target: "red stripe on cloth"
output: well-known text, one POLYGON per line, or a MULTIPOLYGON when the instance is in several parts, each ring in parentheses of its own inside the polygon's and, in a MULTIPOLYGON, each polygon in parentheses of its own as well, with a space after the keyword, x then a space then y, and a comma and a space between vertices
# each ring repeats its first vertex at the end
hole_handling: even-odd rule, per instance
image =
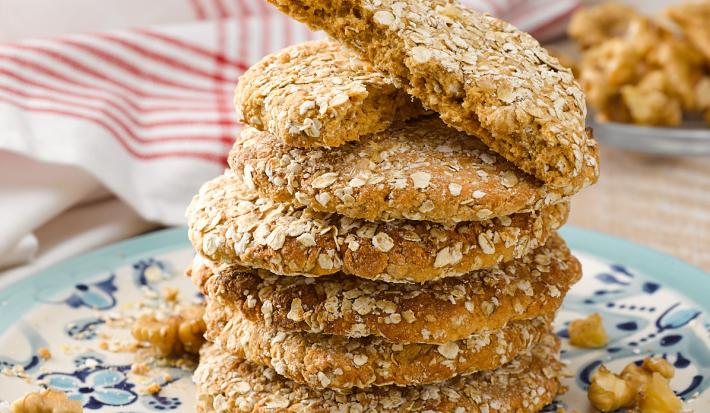
MULTIPOLYGON (((162 119, 158 121, 145 122, 137 118, 129 111, 113 102, 77 93, 66 93, 61 90, 48 85, 37 84, 31 81, 27 82, 12 73, 9 73, 0 68, 0 74, 19 80, 26 85, 31 85, 40 88, 44 91, 47 91, 64 94, 61 98, 39 92, 21 91, 10 86, 6 86, 0 85, 0 88, 5 88, 8 90, 18 91, 15 93, 23 96, 51 101, 61 101, 70 106, 76 106, 99 110, 112 109, 124 116, 135 126, 146 129, 170 126, 187 125, 206 125, 210 126, 217 125, 221 126, 226 125, 231 125, 232 123, 228 121, 226 122, 222 119, 187 119, 183 116, 175 119, 162 119), (80 103, 74 100, 63 101, 67 98, 83 99, 80 103)), ((166 111, 161 108, 160 112, 180 112, 185 111, 191 113, 195 113, 194 111, 183 108, 179 109, 171 108, 166 108, 166 111)), ((157 112, 151 109, 145 110, 141 110, 137 108, 137 112, 144 113, 157 112)), ((201 112, 203 113, 217 113, 217 107, 212 110, 201 112)))
POLYGON ((200 159, 221 164, 225 163, 226 154, 218 154, 203 152, 177 151, 173 151, 146 153, 142 153, 131 147, 129 143, 114 129, 103 120, 92 116, 73 112, 68 110, 35 107, 12 99, 4 96, 0 96, 0 101, 7 103, 25 111, 39 113, 47 113, 65 116, 83 120, 94 124, 104 129, 131 155, 136 158, 145 160, 167 158, 182 157, 200 159))
POLYGON ((200 0, 190 0, 190 2, 196 15, 197 19, 201 20, 206 19, 207 15, 205 10, 200 0))
MULTIPOLYGON (((118 87, 122 92, 118 92, 100 88, 95 85, 89 84, 76 79, 70 78, 58 72, 36 62, 21 58, 17 56, 4 54, 2 58, 8 61, 14 62, 20 65, 34 70, 45 75, 72 86, 78 86, 93 90, 97 90, 106 93, 123 96, 125 92, 129 93, 142 98, 164 99, 170 101, 190 102, 195 104, 199 103, 208 104, 212 102, 211 98, 203 97, 183 96, 148 94, 126 85, 116 83, 104 75, 97 73, 100 79, 108 82, 118 87)), ((63 62, 67 59, 62 54, 56 54, 56 59, 63 62)), ((81 66, 92 74, 97 71, 81 66)), ((71 67, 71 62, 64 62, 71 67)))
MULTIPOLYGON (((222 93, 219 93, 224 87, 223 81, 218 80, 223 78, 222 73, 224 70, 224 63, 217 60, 215 62, 215 87, 216 105, 220 110, 220 119, 223 123, 222 130, 223 133, 229 135, 230 131, 228 125, 234 124, 232 116, 227 116, 223 114, 231 108, 231 99, 226 95, 222 93)), ((226 21, 222 19, 217 22, 218 27, 217 50, 221 53, 227 54, 227 25, 226 21)))
POLYGON ((248 0, 237 0, 237 5, 241 7, 244 11, 247 17, 251 17, 256 14, 252 9, 250 5, 248 0))
MULTIPOLYGON (((211 89, 206 87, 201 87, 177 81, 154 73, 150 73, 126 60, 119 57, 109 51, 103 50, 93 45, 88 44, 72 40, 67 39, 62 41, 63 44, 67 44, 92 55, 115 67, 120 69, 138 78, 159 84, 184 90, 202 93, 212 93, 211 89)), ((183 69, 188 65, 183 63, 183 69)), ((208 73, 206 76, 209 77, 208 73)))
MULTIPOLYGON (((121 82, 85 65, 77 60, 50 49, 36 46, 22 45, 18 44, 13 46, 14 47, 25 50, 30 50, 62 63, 77 71, 109 84, 134 95, 143 98, 165 99, 170 100, 177 100, 193 102, 208 102, 212 99, 206 97, 183 96, 167 94, 151 93, 143 91, 123 82, 121 82)), ((90 88, 96 89, 98 86, 89 84, 79 81, 70 79, 65 76, 61 76, 66 81, 90 88)), ((10 55, 5 55, 3 58, 18 61, 23 61, 29 65, 36 66, 36 63, 10 55)))
MULTIPOLYGON (((186 62, 170 56, 149 49, 139 44, 114 35, 104 34, 99 34, 98 37, 119 45, 139 54, 143 57, 153 60, 166 65, 173 69, 178 69, 190 74, 200 76, 211 80, 216 74, 207 71, 193 66, 186 62)), ((231 82, 235 82, 236 78, 227 78, 219 74, 220 78, 217 80, 231 82)))
POLYGON ((190 106, 186 107, 174 106, 145 106, 119 95, 112 95, 104 96, 88 93, 81 93, 75 88, 67 89, 51 85, 40 81, 34 80, 14 72, 0 68, 0 74, 24 84, 45 90, 52 91, 67 96, 94 101, 103 105, 109 105, 127 116, 131 116, 125 108, 113 100, 115 100, 126 105, 130 109, 139 113, 175 113, 176 115, 184 112, 193 113, 213 113, 218 110, 212 106, 206 107, 200 107, 190 106))
POLYGON ((188 43, 187 41, 160 33, 151 31, 146 29, 139 29, 133 31, 146 37, 155 39, 174 46, 178 48, 192 52, 206 58, 218 60, 224 63, 243 71, 247 70, 250 66, 248 64, 241 61, 234 60, 227 58, 224 54, 206 49, 198 45, 188 43))
MULTIPOLYGON (((207 135, 185 135, 165 137, 146 138, 141 135, 114 114, 104 108, 46 95, 29 93, 11 87, 0 85, 0 90, 19 98, 30 99, 37 99, 60 104, 65 105, 69 108, 80 108, 95 111, 114 122, 132 139, 139 143, 148 145, 169 142, 180 142, 187 141, 208 142, 231 143, 232 141, 229 135, 216 137, 207 135)), ((197 124, 204 124, 201 122, 176 122, 157 126, 161 127, 197 124)))
POLYGON ((236 23, 238 27, 238 32, 239 42, 238 53, 239 59, 245 60, 249 57, 248 51, 249 41, 247 19, 248 10, 245 9, 241 1, 238 1, 237 4, 239 10, 236 23))
POLYGON ((223 19, 227 17, 229 17, 229 12, 226 7, 222 2, 221 0, 213 0, 213 4, 217 10, 218 14, 218 17, 223 19))
MULTIPOLYGON (((260 55, 264 56, 270 51, 271 45, 271 35, 270 24, 271 14, 269 9, 264 2, 259 1, 258 3, 260 11, 261 38, 261 51, 260 55)), ((242 0, 237 0, 238 2, 242 0)))

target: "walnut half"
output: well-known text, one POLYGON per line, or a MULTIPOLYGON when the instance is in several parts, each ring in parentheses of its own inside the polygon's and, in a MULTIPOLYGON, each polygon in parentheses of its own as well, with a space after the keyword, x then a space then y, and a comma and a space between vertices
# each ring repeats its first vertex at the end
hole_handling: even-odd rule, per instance
POLYGON ((593 406, 603 412, 608 412, 623 408, 628 408, 637 413, 680 413, 683 407, 683 403, 674 393, 670 387, 669 380, 674 376, 674 367, 666 360, 659 357, 650 358, 646 357, 640 366, 635 363, 628 364, 622 371, 620 376, 611 372, 603 365, 593 374, 591 384, 588 390, 588 397, 593 406))
POLYGON ((599 314, 595 313, 584 319, 580 319, 574 320, 570 323, 568 331, 569 331, 570 342, 573 346, 585 348, 600 348, 606 346, 608 339, 602 323, 602 320, 599 314))
POLYGON ((681 400, 677 397, 671 389, 668 380, 659 373, 654 372, 650 381, 644 392, 641 393, 639 404, 640 413, 680 413, 683 407, 681 400))
POLYGON ((594 407, 603 412, 610 412, 623 407, 628 407, 632 405, 636 394, 635 390, 624 380, 611 372, 605 366, 601 366, 594 374, 588 392, 588 398, 594 407))
POLYGON ((134 338, 139 341, 148 343, 162 355, 167 356, 178 356, 186 353, 197 354, 205 340, 203 336, 206 328, 203 318, 204 310, 204 304, 195 304, 184 308, 175 315, 160 319, 154 315, 143 315, 136 320, 131 331, 134 338))
POLYGON ((75 400, 69 400, 67 396, 64 392, 52 390, 42 390, 44 391, 29 393, 22 398, 16 401, 11 406, 11 413, 82 413, 83 409, 81 403, 75 400))

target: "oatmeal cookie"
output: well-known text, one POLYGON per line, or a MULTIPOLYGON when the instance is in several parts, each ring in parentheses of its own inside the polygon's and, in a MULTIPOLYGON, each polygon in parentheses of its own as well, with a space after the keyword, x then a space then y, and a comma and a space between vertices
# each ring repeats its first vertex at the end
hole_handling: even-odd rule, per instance
POLYGON ((426 108, 436 111, 448 125, 480 138, 485 144, 520 168, 550 185, 571 193, 595 181, 598 175, 596 142, 585 133, 586 108, 583 93, 569 69, 565 68, 530 35, 501 20, 465 7, 455 0, 346 0, 331 2, 316 0, 268 0, 288 15, 328 34, 350 46, 384 73, 399 78, 407 91, 422 101, 426 108))
POLYGON ((278 332, 259 322, 251 322, 242 317, 239 310, 227 305, 211 302, 208 306, 205 317, 208 326, 207 339, 229 352, 253 363, 273 368, 280 375, 313 388, 345 389, 355 387, 361 388, 394 384, 402 386, 428 384, 444 381, 459 375, 471 374, 477 371, 492 370, 508 362, 540 341, 550 330, 549 318, 542 317, 531 320, 513 321, 500 330, 481 332, 462 340, 451 342, 441 345, 391 343, 380 337, 352 338, 310 333, 278 332))
POLYGON ((568 215, 569 205, 567 201, 544 207, 539 211, 515 214, 483 221, 463 222, 449 226, 423 221, 398 220, 389 222, 370 222, 330 213, 316 212, 309 209, 258 197, 256 192, 248 189, 241 177, 229 172, 205 184, 188 208, 189 237, 198 252, 219 266, 237 265, 265 269, 278 274, 291 275, 324 276, 340 271, 370 279, 379 279, 392 282, 419 282, 459 275, 521 257, 544 243, 553 231, 563 225, 568 215))
POLYGON ((510 321, 529 319, 552 313, 558 309, 567 291, 581 277, 581 267, 558 236, 553 236, 546 245, 519 259, 484 270, 476 271, 461 277, 452 277, 419 285, 368 280, 340 273, 316 280, 308 277, 283 277, 263 271, 247 270, 243 268, 225 269, 212 276, 209 262, 199 257, 194 261, 191 276, 203 293, 222 305, 229 305, 239 310, 244 318, 283 331, 321 333, 352 337, 378 336, 394 342, 440 344, 464 339, 481 331, 499 330, 510 321))
POLYGON ((394 121, 407 119, 425 113, 420 103, 398 87, 396 79, 382 74, 368 63, 361 60, 357 54, 336 42, 322 40, 299 44, 267 56, 244 73, 236 87, 235 104, 240 120, 258 129, 268 131, 290 146, 304 147, 321 146, 338 146, 366 135, 384 130, 394 121))
POLYGON ((537 346, 496 370, 459 377, 438 384, 405 387, 389 386, 341 391, 312 389, 279 376, 273 369, 253 364, 233 355, 221 351, 217 346, 211 345, 203 347, 200 364, 194 375, 194 380, 198 387, 198 411, 203 413, 222 412, 246 413, 267 412, 319 413, 342 412, 371 412, 388 413, 411 412, 449 412, 528 413, 537 412, 552 401, 559 389, 559 377, 562 364, 559 360, 559 341, 551 333, 537 346))
POLYGON ((295 148, 285 145, 274 135, 251 128, 243 129, 228 157, 231 169, 242 178, 246 186, 257 190, 266 198, 276 201, 304 205, 316 211, 333 212, 352 218, 374 221, 386 221, 395 219, 426 220, 450 225, 463 221, 480 221, 541 208, 564 199, 564 194, 545 187, 540 181, 526 174, 488 149, 481 141, 447 127, 437 118, 427 117, 400 124, 362 140, 328 150, 295 148))

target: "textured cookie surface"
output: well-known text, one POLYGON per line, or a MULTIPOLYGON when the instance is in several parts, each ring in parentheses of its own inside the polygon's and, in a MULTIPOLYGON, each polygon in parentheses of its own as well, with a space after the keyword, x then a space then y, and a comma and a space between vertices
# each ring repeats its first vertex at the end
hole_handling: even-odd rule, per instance
POLYGON ((313 388, 345 389, 354 387, 365 388, 373 385, 380 386, 394 384, 401 386, 436 383, 461 375, 498 368, 539 342, 551 329, 547 318, 511 322, 501 330, 481 332, 465 339, 441 345, 391 343, 379 337, 354 338, 310 333, 278 332, 259 322, 251 322, 241 317, 240 311, 222 303, 208 302, 205 318, 207 325, 207 339, 229 352, 253 363, 273 368, 280 375, 313 388))
POLYGON ((520 259, 488 269, 476 271, 461 277, 452 277, 422 284, 388 283, 339 274, 317 279, 302 277, 286 277, 274 275, 265 271, 251 271, 244 269, 225 270, 213 276, 208 262, 198 257, 193 263, 191 274, 194 283, 211 299, 224 305, 230 305, 241 311, 244 318, 283 331, 321 333, 352 337, 379 336, 394 342, 441 344, 466 338, 477 332, 500 329, 510 321, 529 319, 552 313, 558 309, 567 291, 581 276, 580 264, 570 253, 560 238, 554 235, 547 244, 520 259))
POLYGON ((449 226, 422 221, 400 220, 378 223, 344 217, 337 214, 318 212, 259 197, 245 186, 240 176, 228 173, 205 184, 188 208, 189 236, 198 252, 219 266, 237 265, 265 269, 278 274, 320 276, 340 271, 366 278, 393 281, 421 282, 447 276, 459 275, 521 257, 544 243, 553 231, 566 221, 569 207, 566 201, 536 211, 482 221, 463 222, 449 226))
POLYGON ((228 157, 231 169, 241 176, 248 187, 257 189, 265 198, 305 205, 316 211, 335 212, 348 217, 377 221, 397 219, 424 220, 450 224, 463 221, 479 221, 534 209, 560 201, 562 193, 549 191, 540 182, 489 150, 481 141, 446 126, 437 118, 427 117, 400 124, 362 140, 328 150, 315 149, 296 149, 283 144, 274 135, 251 128, 243 129, 228 157))
POLYGON ((395 120, 401 120, 425 113, 420 103, 395 85, 395 79, 382 74, 367 63, 362 61, 357 54, 336 42, 330 41, 312 41, 290 47, 266 57, 252 67, 240 78, 235 95, 235 105, 241 120, 258 129, 269 131, 288 145, 301 147, 320 146, 338 146, 348 141, 356 140, 365 135, 383 130, 395 120))
POLYGON ((203 346, 199 364, 193 379, 198 387, 198 411, 205 413, 220 412, 291 412, 295 413, 366 412, 392 413, 407 412, 427 412, 528 413, 537 412, 553 400, 559 388, 559 378, 561 367, 558 340, 552 335, 548 335, 541 344, 499 369, 455 378, 439 384, 405 387, 390 386, 348 390, 340 393, 330 390, 313 389, 283 378, 272 369, 256 365, 220 350, 216 345, 203 346))
POLYGON ((399 78, 409 93, 421 100, 424 106, 441 114, 442 119, 451 126, 481 138, 486 144, 525 171, 551 185, 573 191, 594 182, 598 174, 596 142, 584 132, 586 112, 584 97, 570 70, 564 67, 531 36, 492 16, 479 13, 450 0, 347 0, 326 2, 318 0, 268 0, 287 14, 346 43, 383 72, 399 78))

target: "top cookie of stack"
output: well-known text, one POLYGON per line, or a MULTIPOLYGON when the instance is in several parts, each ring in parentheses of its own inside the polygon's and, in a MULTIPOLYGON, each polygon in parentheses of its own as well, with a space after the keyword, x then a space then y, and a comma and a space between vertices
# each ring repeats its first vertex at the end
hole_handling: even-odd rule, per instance
POLYGON ((498 20, 447 1, 270 0, 288 14, 338 39, 298 44, 266 57, 246 72, 237 86, 235 103, 240 119, 246 124, 229 155, 229 170, 203 186, 188 208, 189 235, 198 255, 189 274, 207 297, 207 346, 195 377, 200 393, 199 411, 391 411, 537 411, 553 399, 559 385, 559 348, 550 324, 568 289, 580 278, 580 266, 555 231, 567 221, 570 196, 598 179, 597 146, 584 125, 584 99, 573 77, 531 37, 498 20))
POLYGON ((478 13, 450 0, 416 1, 370 0, 346 0, 334 2, 315 0, 269 0, 284 12, 318 30, 322 30, 350 47, 405 89, 408 93, 422 101, 425 107, 438 113, 447 125, 476 137, 524 171, 536 177, 546 184, 571 194, 595 181, 598 173, 596 145, 584 132, 586 108, 582 90, 574 79, 570 70, 564 67, 531 36, 496 18, 478 13))

